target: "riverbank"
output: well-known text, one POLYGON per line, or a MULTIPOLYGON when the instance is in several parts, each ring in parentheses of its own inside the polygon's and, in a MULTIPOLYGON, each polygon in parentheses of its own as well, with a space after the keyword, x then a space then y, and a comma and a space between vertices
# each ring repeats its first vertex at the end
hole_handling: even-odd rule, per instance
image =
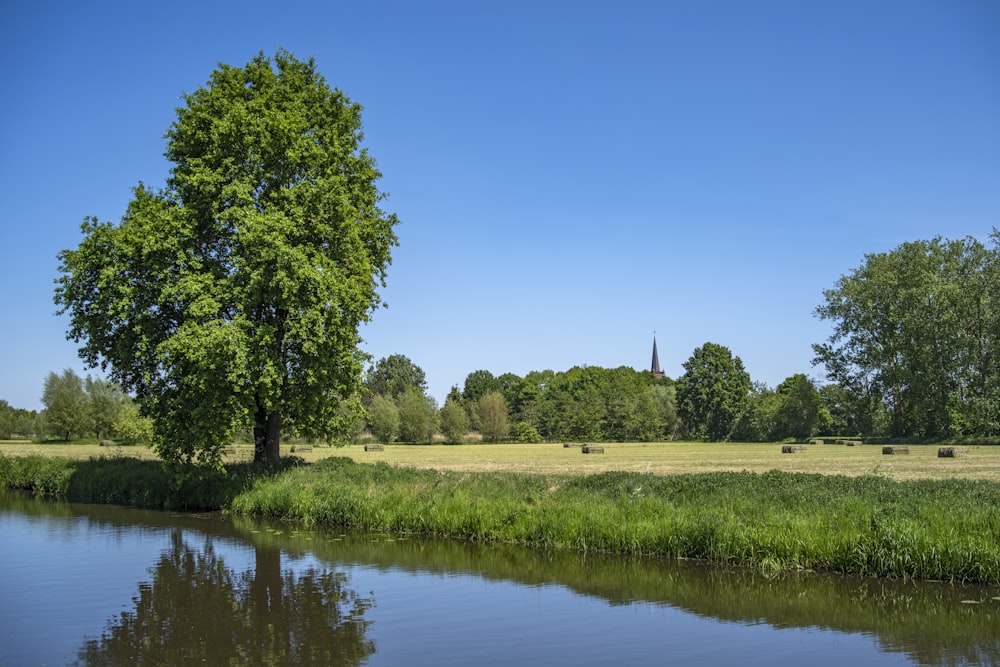
POLYGON ((633 472, 607 472, 590 475, 570 475, 426 470, 329 457, 309 466, 290 461, 267 471, 248 464, 231 465, 227 476, 202 471, 174 480, 157 463, 120 457, 82 461, 36 457, 0 457, 0 484, 75 500, 194 510, 218 508, 236 514, 274 518, 309 525, 342 525, 383 532, 514 543, 545 548, 696 559, 776 571, 784 569, 814 569, 865 576, 964 581, 1000 585, 1000 482, 977 480, 892 480, 878 475, 850 476, 778 472, 725 472, 663 476, 633 472))

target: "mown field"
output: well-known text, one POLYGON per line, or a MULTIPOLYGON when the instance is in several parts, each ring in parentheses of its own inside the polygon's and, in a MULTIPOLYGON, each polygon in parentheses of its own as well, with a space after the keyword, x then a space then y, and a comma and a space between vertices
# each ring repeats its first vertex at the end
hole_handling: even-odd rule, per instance
MULTIPOLYGON (((358 462, 385 462, 393 466, 468 472, 507 472, 549 474, 590 474, 612 471, 651 473, 659 475, 714 472, 764 472, 775 470, 789 472, 852 476, 875 475, 899 480, 920 479, 979 479, 1000 481, 1000 446, 971 446, 967 455, 954 458, 938 458, 938 445, 909 445, 909 454, 884 455, 881 446, 808 445, 802 453, 784 454, 780 443, 603 443, 604 454, 582 454, 579 447, 564 447, 562 443, 549 444, 445 445, 386 445, 383 451, 367 452, 361 444, 342 447, 315 446, 305 452, 300 444, 293 454, 312 463, 331 456, 348 457, 358 462)), ((27 441, 0 441, 0 454, 11 456, 39 455, 80 459, 104 456, 124 456, 146 459, 157 458, 150 449, 142 447, 100 447, 95 444, 38 444, 27 441)), ((229 462, 252 460, 252 447, 243 444, 226 457, 229 462)), ((292 445, 282 445, 282 456, 292 455, 292 445)))

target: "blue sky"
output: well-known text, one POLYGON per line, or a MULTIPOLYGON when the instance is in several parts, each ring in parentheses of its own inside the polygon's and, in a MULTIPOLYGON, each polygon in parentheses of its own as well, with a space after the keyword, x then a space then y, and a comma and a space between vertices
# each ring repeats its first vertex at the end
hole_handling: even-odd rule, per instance
POLYGON ((40 2, 0 6, 0 34, 8 63, 0 72, 0 220, 2 224, 0 397, 17 407, 38 409, 45 374, 69 367, 86 374, 52 301, 58 251, 78 245, 84 216, 118 221, 138 181, 162 186, 168 172, 163 138, 183 94, 203 85, 218 62, 241 66, 260 51, 271 55, 281 46, 301 58, 314 56, 327 81, 364 106, 366 145, 382 169, 386 206, 403 220, 384 296, 387 304, 361 332, 374 359, 400 352, 424 369, 437 401, 475 369, 518 373, 583 365, 648 368, 654 329, 663 370, 675 378, 695 348, 709 341, 730 347, 755 380, 774 386, 795 372, 823 378, 823 369, 811 366, 811 344, 824 341, 831 327, 812 316, 824 290, 863 261, 865 253, 887 251, 908 240, 974 236, 984 241, 1000 220, 1000 4, 990 0, 571 2, 506 0, 502 2, 40 2))

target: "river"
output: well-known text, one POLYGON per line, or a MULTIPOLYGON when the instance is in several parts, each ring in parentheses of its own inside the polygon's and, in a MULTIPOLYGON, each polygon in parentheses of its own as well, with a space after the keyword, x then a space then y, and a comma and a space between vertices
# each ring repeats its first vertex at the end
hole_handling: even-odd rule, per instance
POLYGON ((509 546, 302 529, 220 516, 181 514, 46 501, 0 491, 0 666, 77 665, 408 665, 671 665, 1000 665, 1000 590, 949 584, 867 580, 807 573, 766 576, 760 572, 654 559, 626 559, 565 552, 542 552, 509 546))

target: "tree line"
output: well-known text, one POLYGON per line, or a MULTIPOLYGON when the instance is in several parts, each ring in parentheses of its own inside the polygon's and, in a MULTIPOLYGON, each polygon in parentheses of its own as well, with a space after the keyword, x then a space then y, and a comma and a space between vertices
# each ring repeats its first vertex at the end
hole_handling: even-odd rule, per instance
POLYGON ((787 437, 804 438, 829 430, 834 425, 812 380, 802 374, 792 376, 773 390, 751 382, 740 360, 724 346, 708 343, 697 349, 685 365, 686 373, 679 379, 662 378, 624 366, 612 369, 581 365, 565 371, 533 371, 522 377, 512 373, 497 375, 482 369, 469 373, 461 388, 454 385, 440 409, 426 391, 425 372, 404 355, 396 354, 380 359, 368 372, 364 382, 368 415, 353 437, 365 430, 381 442, 429 442, 437 438, 456 444, 472 438, 488 441, 542 442, 547 441, 627 441, 654 442, 680 438, 699 439, 779 440, 787 437))
POLYGON ((153 436, 152 420, 140 414, 139 406, 118 385, 110 381, 89 376, 82 378, 69 368, 60 373, 50 372, 45 379, 41 398, 44 408, 39 412, 13 408, 4 400, 0 400, 0 438, 10 439, 16 437, 58 439, 66 442, 80 438, 113 439, 120 444, 151 444, 153 436))

